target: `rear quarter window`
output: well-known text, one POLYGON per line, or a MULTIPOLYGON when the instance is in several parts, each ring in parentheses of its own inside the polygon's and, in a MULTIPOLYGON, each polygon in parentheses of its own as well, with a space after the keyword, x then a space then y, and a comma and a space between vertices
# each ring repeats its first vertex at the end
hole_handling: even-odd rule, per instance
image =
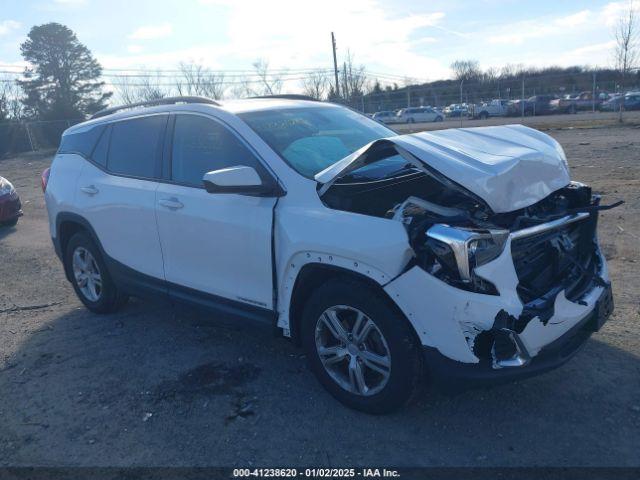
POLYGON ((105 125, 98 125, 90 129, 79 133, 73 133, 65 135, 62 138, 58 153, 75 154, 79 154, 87 158, 90 156, 97 142, 105 128, 105 125))

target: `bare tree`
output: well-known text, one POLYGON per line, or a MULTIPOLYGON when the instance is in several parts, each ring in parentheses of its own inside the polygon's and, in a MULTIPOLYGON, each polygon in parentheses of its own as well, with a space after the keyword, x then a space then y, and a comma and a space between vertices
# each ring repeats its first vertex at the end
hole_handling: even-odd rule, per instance
POLYGON ((208 97, 218 100, 223 98, 225 91, 224 74, 217 74, 199 64, 191 63, 180 63, 180 76, 177 80, 176 87, 179 95, 200 96, 208 97))
POLYGON ((9 118, 9 110, 8 106, 9 100, 8 88, 10 80, 6 79, 0 78, 0 122, 1 122, 9 118))
POLYGON ((255 96, 276 95, 281 92, 283 84, 283 77, 279 74, 271 73, 269 70, 269 62, 264 59, 257 59, 252 65, 255 71, 255 79, 246 79, 241 88, 234 89, 236 94, 240 93, 238 96, 255 96), (245 95, 241 94, 241 90, 245 90, 245 95))
POLYGON ((465 82, 476 81, 480 79, 482 75, 482 71, 477 60, 457 60, 451 63, 450 67, 454 74, 454 77, 458 82, 463 81, 465 82))
MULTIPOLYGON (((638 45, 638 38, 640 27, 635 9, 635 4, 634 0, 629 0, 628 4, 628 8, 620 17, 614 30, 615 42, 615 50, 614 54, 615 60, 615 64, 620 76, 620 85, 621 93, 623 93, 627 77, 635 66, 639 56, 638 45)), ((619 121, 622 121, 623 102, 621 99, 619 113, 619 121)))
POLYGON ((116 79, 114 83, 114 87, 122 104, 128 105, 139 102, 160 99, 171 95, 172 90, 170 85, 163 83, 164 78, 161 72, 157 72, 154 74, 150 73, 137 76, 122 76, 116 79))
POLYGON ((366 69, 364 65, 356 66, 355 64, 353 55, 347 49, 347 52, 341 73, 342 85, 342 96, 348 103, 352 103, 363 97, 366 89, 368 89, 368 81, 366 73, 366 69))
POLYGON ((329 88, 329 79, 326 72, 319 70, 310 73, 307 77, 303 79, 302 85, 304 94, 315 99, 322 100, 326 98, 329 88))
POLYGON ((14 120, 18 121, 22 119, 24 112, 24 108, 21 99, 22 91, 18 84, 8 76, 0 78, 0 121, 7 120, 14 120))

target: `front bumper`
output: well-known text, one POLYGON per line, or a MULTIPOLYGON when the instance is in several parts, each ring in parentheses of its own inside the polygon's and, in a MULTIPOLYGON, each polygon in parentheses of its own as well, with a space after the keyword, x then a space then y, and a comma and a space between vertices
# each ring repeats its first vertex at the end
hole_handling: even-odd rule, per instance
POLYGON ((21 203, 18 195, 15 192, 10 194, 1 196, 0 199, 0 223, 8 222, 14 220, 19 217, 22 216, 21 203))
POLYGON ((476 274, 494 284, 500 295, 486 295, 458 289, 430 275, 416 265, 386 285, 385 290, 413 325, 423 346, 443 357, 440 363, 465 366, 480 366, 475 371, 482 371, 484 366, 499 373, 490 373, 489 376, 520 376, 562 363, 558 361, 540 360, 548 355, 549 348, 592 320, 595 314, 601 324, 612 310, 612 301, 604 302, 603 298, 611 298, 606 262, 596 245, 594 254, 596 259, 597 270, 578 298, 574 295, 567 299, 565 290, 558 290, 544 302, 544 310, 538 308, 535 302, 524 305, 518 292, 519 279, 515 269, 511 243, 518 235, 511 234, 501 255, 493 261, 474 270, 476 274), (600 309, 601 304, 607 304, 609 309, 600 309), (521 370, 522 374, 506 373, 521 370))

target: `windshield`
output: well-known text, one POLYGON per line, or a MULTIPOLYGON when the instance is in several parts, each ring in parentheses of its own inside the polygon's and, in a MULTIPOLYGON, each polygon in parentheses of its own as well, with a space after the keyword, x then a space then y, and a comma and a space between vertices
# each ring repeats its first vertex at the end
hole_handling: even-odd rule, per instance
POLYGON ((244 121, 297 172, 309 178, 374 140, 397 135, 393 131, 364 116, 345 108, 321 106, 317 107, 265 110, 241 113, 238 116, 244 121))

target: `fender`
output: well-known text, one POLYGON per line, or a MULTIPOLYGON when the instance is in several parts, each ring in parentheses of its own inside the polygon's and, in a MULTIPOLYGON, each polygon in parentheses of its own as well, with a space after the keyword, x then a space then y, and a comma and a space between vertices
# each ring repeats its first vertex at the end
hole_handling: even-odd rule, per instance
POLYGON ((301 251, 290 257, 286 265, 278 290, 278 315, 277 326, 282 329, 285 337, 291 337, 290 318, 293 290, 300 273, 304 267, 311 264, 326 265, 332 266, 364 276, 369 278, 382 287, 393 279, 393 278, 384 272, 372 266, 354 259, 320 252, 310 251, 301 251))

